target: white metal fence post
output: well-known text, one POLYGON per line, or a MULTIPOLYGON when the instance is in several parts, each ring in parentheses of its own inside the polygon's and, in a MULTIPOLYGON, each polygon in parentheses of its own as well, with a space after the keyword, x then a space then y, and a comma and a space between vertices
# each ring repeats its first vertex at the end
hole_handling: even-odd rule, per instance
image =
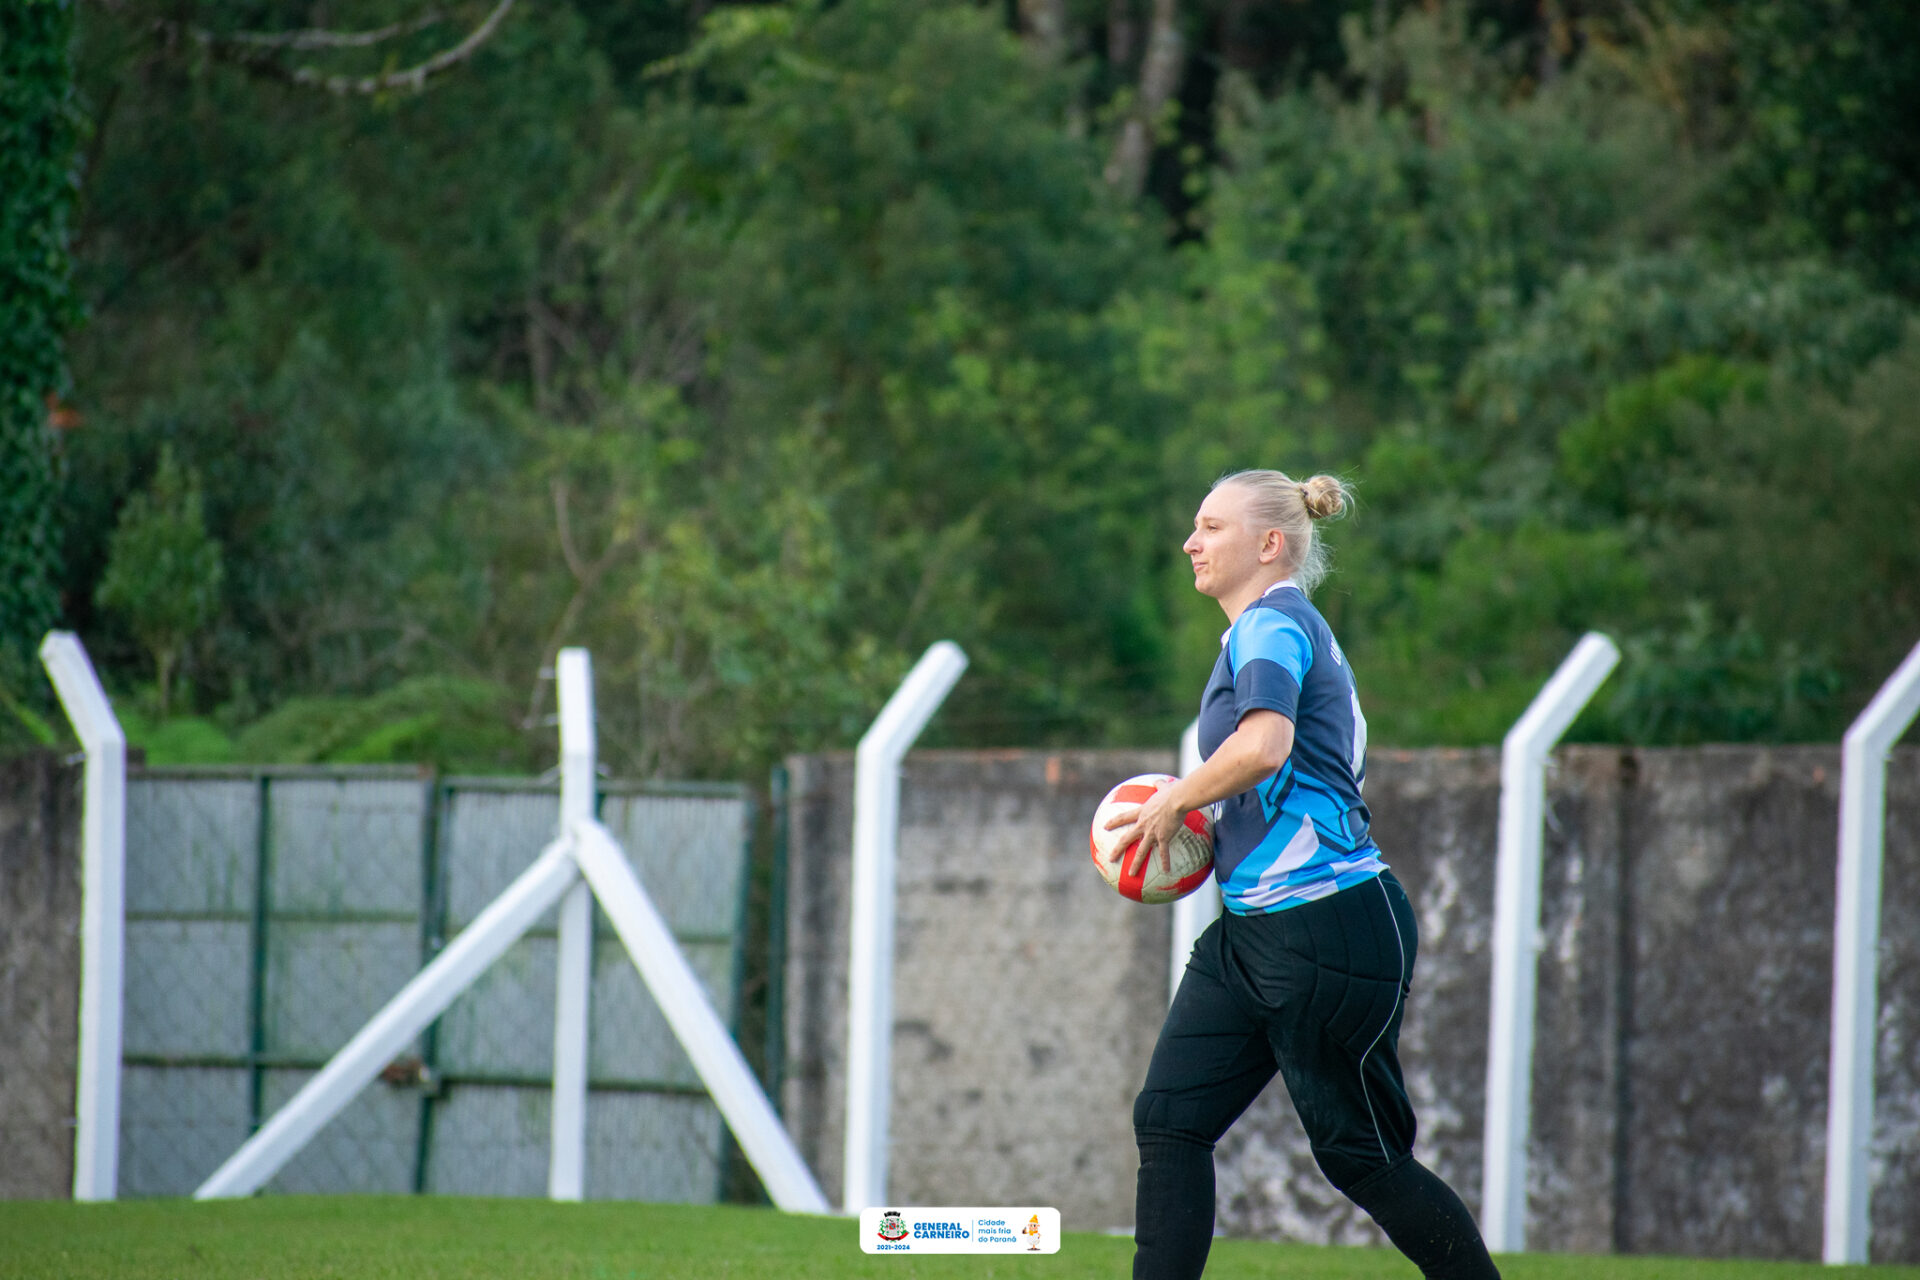
POLYGON ((1884 843, 1886 769, 1889 752, 1920 712, 1920 645, 1916 645, 1848 730, 1844 738, 1839 826, 1823 1255, 1827 1264, 1864 1264, 1869 1260, 1871 1183, 1868 1157, 1872 1135, 1879 934, 1884 843))
POLYGON ((1592 632, 1584 636, 1508 733, 1503 743, 1489 1043, 1483 1147, 1482 1226, 1491 1252, 1517 1252, 1524 1249, 1528 1145, 1546 771, 1548 753, 1618 662, 1619 650, 1607 636, 1592 632))
POLYGON ((791 1212, 828 1213, 828 1202, 667 927, 611 833, 591 818, 572 824, 573 855, 647 987, 777 1208, 791 1212))
POLYGON ((846 1118, 842 1206, 851 1215, 886 1198, 892 1004, 892 976, 900 766, 905 753, 967 666, 966 654, 952 641, 939 641, 927 650, 862 738, 857 751, 853 831, 848 1023, 846 1118))
MULTIPOLYGON (((579 1201, 584 1191, 589 1026, 588 1011, 592 963, 593 894, 583 879, 567 892, 560 905, 556 954, 556 988, 554 1066, 550 1140, 549 1197, 558 1201, 579 1201)), ((557 666, 561 761, 560 831, 570 831, 575 823, 595 817, 596 748, 590 655, 584 648, 567 648, 558 653, 557 666)))
POLYGON ((541 856, 372 1018, 289 1101, 194 1192, 195 1199, 240 1197, 258 1190, 391 1061, 575 884, 579 876, 568 837, 550 843, 541 856))
MULTIPOLYGON (((1209 878, 1196 890, 1173 903, 1169 981, 1169 1003, 1177 992, 1187 963, 1197 938, 1220 913, 1223 904, 1218 879, 1209 878)), ((1179 773, 1183 778, 1201 765, 1197 719, 1188 725, 1181 738, 1179 773)))
POLYGON ((44 639, 38 652, 85 752, 82 848, 82 931, 75 1153, 73 1196, 78 1201, 108 1201, 116 1199, 122 1044, 125 918, 124 896, 126 779, 124 734, 80 640, 70 632, 52 631, 44 639))

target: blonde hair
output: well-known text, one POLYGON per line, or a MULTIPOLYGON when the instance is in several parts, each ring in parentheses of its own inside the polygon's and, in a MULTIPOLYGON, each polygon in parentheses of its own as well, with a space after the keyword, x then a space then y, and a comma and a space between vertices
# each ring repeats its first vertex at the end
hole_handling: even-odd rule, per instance
POLYGON ((1314 521, 1340 517, 1352 502, 1347 484, 1332 475, 1320 474, 1299 482, 1278 471, 1255 469, 1231 473, 1214 482, 1214 490, 1233 484, 1249 491, 1251 519, 1256 530, 1278 529, 1286 539, 1287 574, 1309 595, 1330 569, 1328 550, 1314 532, 1314 521))

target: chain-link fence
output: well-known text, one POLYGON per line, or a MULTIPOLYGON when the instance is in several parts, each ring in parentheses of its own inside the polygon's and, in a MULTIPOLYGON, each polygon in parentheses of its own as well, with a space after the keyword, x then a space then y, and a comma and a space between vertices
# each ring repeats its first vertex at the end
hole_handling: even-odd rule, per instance
MULTIPOLYGON (((558 788, 524 780, 436 778, 406 768, 245 770, 149 769, 132 773, 128 801, 127 959, 120 1192, 128 1196, 189 1194, 535 858, 557 829, 558 788)), ((547 1184, 555 981, 555 913, 549 913, 274 1178, 271 1190, 543 1195, 547 1184)), ((591 1001, 586 1192, 590 1197, 696 1201, 720 1196, 727 1145, 720 1117, 604 917, 596 913, 591 1001)), ((731 1023, 738 1005, 751 798, 736 785, 605 783, 600 817, 625 847, 723 1018, 731 1023)))

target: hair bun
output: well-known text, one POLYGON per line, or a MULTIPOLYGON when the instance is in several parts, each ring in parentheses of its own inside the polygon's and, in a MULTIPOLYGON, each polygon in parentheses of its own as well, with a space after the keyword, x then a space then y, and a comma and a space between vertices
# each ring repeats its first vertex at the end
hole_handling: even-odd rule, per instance
POLYGON ((1316 520, 1335 518, 1344 513, 1350 499, 1343 481, 1330 475, 1320 474, 1312 477, 1300 485, 1304 505, 1309 516, 1316 520))

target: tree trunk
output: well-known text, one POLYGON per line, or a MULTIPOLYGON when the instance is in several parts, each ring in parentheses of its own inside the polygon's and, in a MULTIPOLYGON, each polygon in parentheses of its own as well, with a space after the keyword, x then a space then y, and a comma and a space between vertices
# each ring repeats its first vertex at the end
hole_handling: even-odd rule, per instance
POLYGON ((1541 86, 1551 84, 1559 78, 1562 57, 1571 51, 1571 38, 1570 25, 1561 5, 1554 0, 1541 0, 1538 11, 1539 23, 1536 68, 1537 81, 1541 86))
POLYGON ((1226 68, 1236 71, 1250 73, 1260 70, 1262 49, 1252 39, 1248 29, 1250 13, 1256 8, 1256 0, 1224 0, 1218 26, 1218 45, 1221 61, 1226 68))
POLYGON ((1068 18, 1066 0, 1019 0, 1018 9, 1023 37, 1049 60, 1058 61, 1064 58, 1067 48, 1068 18))
POLYGON ((154 647, 159 698, 159 717, 163 721, 169 716, 171 681, 176 659, 177 645, 165 644, 154 647))
POLYGON ((1376 46, 1372 52, 1373 64, 1369 77, 1369 98, 1373 111, 1377 114, 1383 111, 1386 69, 1387 65, 1387 40, 1390 21, 1387 0, 1374 0, 1371 32, 1376 46))
POLYGON ((1134 57, 1138 34, 1138 26, 1134 13, 1133 0, 1109 0, 1107 23, 1107 60, 1115 74, 1131 64, 1134 57))
POLYGON ((1150 31, 1141 70, 1138 96, 1133 111, 1124 123, 1105 173, 1108 182, 1130 195, 1138 195, 1143 188, 1153 147, 1153 132, 1161 114, 1178 89, 1184 62, 1184 43, 1179 27, 1177 0, 1154 0, 1150 31))

